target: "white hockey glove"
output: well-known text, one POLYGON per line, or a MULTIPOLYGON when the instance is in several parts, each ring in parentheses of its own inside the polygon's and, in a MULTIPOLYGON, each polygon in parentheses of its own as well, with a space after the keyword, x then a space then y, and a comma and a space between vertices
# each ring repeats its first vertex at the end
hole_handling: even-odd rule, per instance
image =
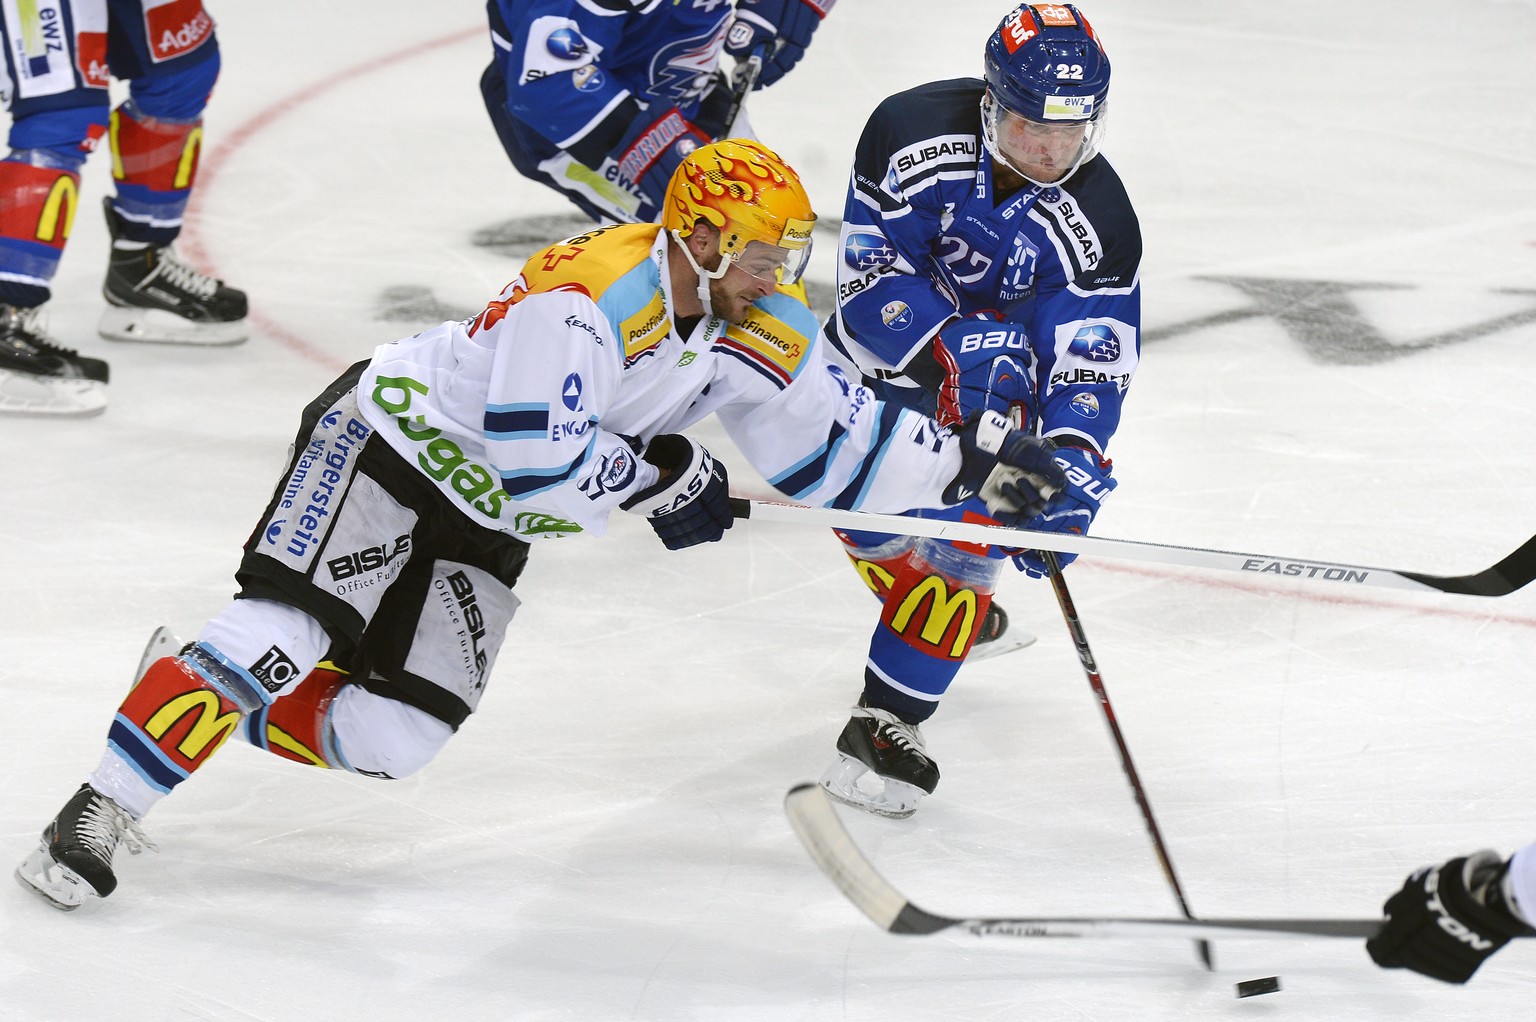
POLYGON ((1051 442, 1010 428, 1005 418, 994 410, 973 413, 958 433, 961 445, 962 469, 942 495, 951 506, 978 496, 992 517, 1005 525, 1017 527, 1042 512, 1051 498, 1066 485, 1065 473, 1052 457, 1054 446, 1051 442))

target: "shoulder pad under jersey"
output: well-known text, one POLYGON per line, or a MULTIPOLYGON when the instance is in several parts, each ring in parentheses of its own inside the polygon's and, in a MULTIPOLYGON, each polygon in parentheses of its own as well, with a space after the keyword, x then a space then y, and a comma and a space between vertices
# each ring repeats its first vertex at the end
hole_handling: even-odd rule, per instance
POLYGON ((1053 232, 1059 250, 1066 254, 1067 276, 1077 288, 1090 291, 1131 287, 1135 283, 1142 254, 1142 240, 1138 219, 1121 179, 1102 155, 1088 162, 1059 187, 1044 189, 1035 203, 1033 215, 1053 232))
POLYGON ((779 292, 757 301, 742 324, 730 324, 716 345, 722 353, 738 360, 780 387, 787 386, 811 360, 817 328, 815 317, 803 303, 789 295, 779 292))
POLYGON ((981 154, 979 105, 985 86, 979 79, 964 78, 930 83, 888 97, 877 106, 859 143, 855 172, 867 189, 882 189, 893 194, 907 190, 938 173, 973 172, 981 154))

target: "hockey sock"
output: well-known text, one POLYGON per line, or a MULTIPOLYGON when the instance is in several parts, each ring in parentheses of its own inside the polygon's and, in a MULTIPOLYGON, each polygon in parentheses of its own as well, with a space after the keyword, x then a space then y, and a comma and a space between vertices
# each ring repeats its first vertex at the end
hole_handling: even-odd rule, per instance
POLYGON ((127 247, 127 243, 167 245, 176 237, 197 171, 203 136, 201 119, 189 121, 165 120, 144 115, 130 100, 111 113, 109 135, 117 193, 113 208, 123 220, 122 237, 116 240, 117 247, 127 247))
POLYGON ((972 647, 993 598, 998 562, 962 553, 947 544, 921 544, 896 568, 886 595, 879 624, 871 640, 865 674, 864 702, 868 705, 889 710, 911 724, 930 717, 972 647), (931 561, 944 561, 942 568, 931 561))
POLYGON ((322 767, 347 768, 338 751, 330 712, 338 693, 348 683, 346 673, 328 664, 317 667, 291 692, 281 696, 269 706, 259 709, 246 718, 241 734, 250 744, 292 761, 322 767))
POLYGON ((13 159, 0 160, 0 279, 0 301, 28 308, 42 304, 50 297, 50 286, 73 224, 78 205, 80 179, 78 173, 68 168, 13 159))
POLYGON ((113 798, 136 818, 141 818, 157 802, 207 761, 223 744, 245 716, 265 702, 255 687, 203 645, 194 645, 181 655, 156 660, 126 697, 109 729, 108 747, 96 771, 88 778, 93 788, 113 798))
POLYGON ((884 602, 896 576, 907 563, 915 545, 915 539, 911 537, 893 537, 874 534, 834 530, 855 570, 877 598, 884 602))

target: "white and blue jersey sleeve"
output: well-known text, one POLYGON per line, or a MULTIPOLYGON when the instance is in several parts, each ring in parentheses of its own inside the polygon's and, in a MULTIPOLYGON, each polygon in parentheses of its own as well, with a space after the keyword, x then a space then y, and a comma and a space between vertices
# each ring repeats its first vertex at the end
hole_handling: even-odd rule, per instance
POLYGON ((754 467, 778 490, 798 502, 815 505, 886 512, 943 506, 941 494, 960 469, 958 441, 927 417, 893 403, 880 401, 872 391, 824 360, 814 317, 802 303, 781 293, 760 301, 746 323, 729 327, 714 349, 727 371, 718 382, 727 398, 715 410, 726 431, 754 467))
POLYGON ((622 349, 610 324, 590 298, 572 291, 530 295, 507 308, 504 316, 489 329, 495 349, 483 414, 484 447, 501 486, 516 508, 576 524, 584 532, 602 534, 608 514, 628 497, 657 481, 658 471, 638 457, 644 443, 637 437, 612 432, 603 425, 606 412, 617 400, 622 382, 622 349))

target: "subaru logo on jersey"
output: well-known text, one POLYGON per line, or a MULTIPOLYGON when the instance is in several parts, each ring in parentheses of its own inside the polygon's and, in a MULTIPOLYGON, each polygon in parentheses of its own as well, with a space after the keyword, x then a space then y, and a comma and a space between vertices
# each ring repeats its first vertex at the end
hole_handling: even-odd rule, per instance
POLYGON ((900 301, 892 301, 884 306, 881 311, 882 322, 889 328, 898 331, 906 329, 913 321, 913 315, 908 305, 900 301))
POLYGON ((1097 323, 1083 326, 1075 334, 1069 346, 1070 353, 1089 361, 1106 363, 1118 361, 1121 354, 1121 343, 1115 331, 1106 324, 1097 323))
POLYGON ((574 60, 585 56, 590 52, 587 42, 579 32, 569 27, 563 27, 551 32, 546 41, 546 46, 549 53, 559 59, 574 60))
POLYGON ((565 379, 562 389, 562 402, 569 410, 575 412, 581 410, 582 382, 578 374, 572 373, 565 379))
POLYGON ((1096 418, 1100 412, 1100 406, 1096 395, 1089 393, 1079 393, 1072 398, 1071 403, 1072 410, 1082 417, 1089 419, 1096 418))
POLYGON ((884 236, 871 233, 855 233, 849 235, 845 242, 845 262, 854 269, 864 271, 894 263, 896 258, 896 253, 884 236))

